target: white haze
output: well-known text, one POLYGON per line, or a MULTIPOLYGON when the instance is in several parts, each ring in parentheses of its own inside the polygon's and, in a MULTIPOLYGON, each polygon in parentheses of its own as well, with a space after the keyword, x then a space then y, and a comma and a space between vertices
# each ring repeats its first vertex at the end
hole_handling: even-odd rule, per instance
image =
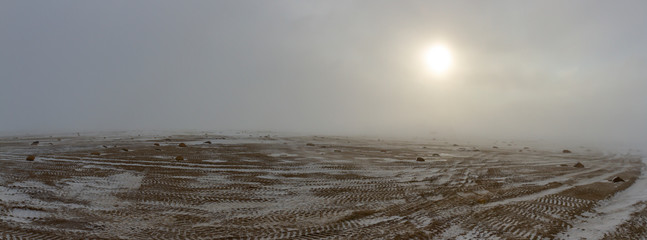
POLYGON ((0 132, 29 132, 157 129, 162 130, 194 129, 215 130, 243 129, 350 135, 358 134, 536 139, 552 141, 614 142, 642 148, 647 137, 647 78, 647 3, 640 1, 265 1, 15 1, 0 1, 0 132), (429 45, 443 42, 453 51, 455 63, 448 75, 438 79, 423 68, 420 55, 429 45))

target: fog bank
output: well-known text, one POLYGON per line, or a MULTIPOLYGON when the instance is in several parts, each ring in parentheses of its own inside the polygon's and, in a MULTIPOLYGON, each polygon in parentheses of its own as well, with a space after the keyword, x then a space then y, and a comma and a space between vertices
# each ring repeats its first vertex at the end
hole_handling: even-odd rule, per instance
POLYGON ((646 80, 647 72, 647 18, 645 1, 568 1, 519 2, 515 1, 461 2, 403 1, 330 1, 323 2, 279 1, 1 1, 0 8, 0 132, 64 132, 116 130, 246 129, 344 135, 398 135, 501 139, 515 138, 554 141, 608 142, 643 147, 647 136, 646 80), (427 46, 441 42, 451 49, 455 61, 450 71, 441 77, 428 73, 420 56, 427 46))

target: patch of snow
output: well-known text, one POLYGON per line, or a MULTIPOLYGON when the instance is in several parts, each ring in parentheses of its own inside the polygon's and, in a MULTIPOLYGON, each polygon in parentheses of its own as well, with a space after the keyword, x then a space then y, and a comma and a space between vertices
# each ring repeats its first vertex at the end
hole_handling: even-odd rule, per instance
POLYGON ((201 160, 204 162, 216 163, 220 163, 227 162, 226 160, 201 160))
POLYGON ((444 199, 445 197, 441 194, 437 194, 439 195, 435 195, 431 197, 427 197, 426 199, 430 201, 439 201, 444 199))
POLYGON ((0 201, 9 203, 14 202, 18 202, 25 201, 29 199, 30 199, 29 195, 22 193, 19 192, 14 189, 10 188, 7 188, 3 186, 0 186, 0 201))
MULTIPOLYGON (((449 227, 450 228, 445 229, 439 237, 439 239, 460 239, 457 237, 462 237, 459 235, 463 235, 466 232, 465 229, 464 229, 457 224, 455 224, 449 227)), ((460 238, 463 239, 467 239, 465 238, 460 238)))
POLYGON ((140 187, 143 176, 138 175, 134 175, 130 173, 122 173, 104 177, 87 177, 66 179, 58 184, 58 185, 62 186, 61 189, 56 191, 61 197, 66 198, 85 200, 89 202, 91 206, 103 209, 111 209, 116 206, 123 205, 123 202, 114 195, 114 193, 137 189, 140 187))
POLYGON ((400 216, 390 216, 388 217, 381 217, 369 218, 361 219, 357 221, 360 225, 366 226, 378 224, 382 222, 394 220, 399 220, 404 218, 400 216))
POLYGON ((0 219, 2 219, 6 221, 13 221, 23 223, 30 223, 34 220, 45 217, 49 214, 45 212, 27 209, 15 208, 9 211, 8 215, 4 216, 0 216, 0 219))
POLYGON ((442 185, 450 181, 451 179, 451 175, 449 175, 443 174, 441 177, 434 181, 434 184, 441 185, 442 185))
POLYGON ((274 157, 295 157, 299 156, 298 154, 282 153, 271 153, 266 155, 269 155, 267 156, 274 157))
POLYGON ((257 178, 270 179, 283 179, 284 177, 279 176, 271 174, 267 175, 257 176, 257 178))
POLYGON ((477 194, 482 195, 486 195, 491 193, 490 191, 483 189, 484 190, 473 191, 477 194))
MULTIPOLYGON (((647 174, 643 166, 641 177, 635 181, 633 185, 623 191, 618 193, 608 200, 600 204, 600 206, 594 209, 593 213, 584 214, 575 221, 572 228, 565 232, 556 236, 563 239, 598 239, 603 238, 604 234, 614 230, 619 225, 623 223, 629 219, 631 214, 637 209, 633 206, 638 202, 647 200, 647 174)), ((647 164, 647 159, 643 159, 643 163, 647 164)))

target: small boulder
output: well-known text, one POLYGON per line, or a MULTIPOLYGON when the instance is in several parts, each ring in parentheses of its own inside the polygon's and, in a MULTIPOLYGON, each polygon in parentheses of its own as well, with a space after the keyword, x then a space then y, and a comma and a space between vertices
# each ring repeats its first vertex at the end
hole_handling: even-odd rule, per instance
POLYGON ((432 157, 440 157, 440 154, 436 153, 434 153, 433 152, 432 157))
POLYGON ((334 152, 341 152, 343 151, 339 150, 335 149, 334 152))
POLYGON ((26 158, 27 161, 34 161, 35 160, 35 156, 33 155, 28 155, 26 158))
POLYGON ((306 143, 306 146, 316 146, 312 143, 306 143))
POLYGON ((154 143, 154 146, 160 146, 160 144, 158 143, 154 143))
POLYGON ((611 180, 611 181, 615 183, 618 182, 625 182, 625 180, 617 176, 615 177, 611 180))
POLYGON ((39 144, 39 141, 35 141, 30 144, 33 146, 35 146, 39 144))
POLYGON ((108 148, 108 146, 104 145, 101 146, 104 148, 108 148))
POLYGON ((184 160, 185 159, 181 156, 177 156, 175 159, 175 160, 180 161, 184 160))
POLYGON ((418 161, 422 161, 420 162, 425 161, 425 159, 421 157, 419 157, 415 160, 418 161))
POLYGON ((491 147, 494 149, 498 149, 498 147, 496 146, 491 147))
POLYGON ((208 144, 212 144, 212 142, 210 141, 206 141, 203 143, 208 144))
POLYGON ((130 150, 126 148, 122 148, 121 150, 125 152, 128 152, 130 150))
POLYGON ((162 151, 162 149, 157 148, 154 150, 158 151, 162 151))
POLYGON ((184 143, 181 143, 177 146, 182 147, 186 147, 188 146, 184 143))
POLYGON ((564 153, 573 153, 569 150, 565 149, 561 152, 564 153))
POLYGON ((102 155, 98 152, 92 152, 91 155, 96 155, 97 156, 102 155))
POLYGON ((573 167, 580 168, 584 168, 584 165, 581 163, 580 162, 576 163, 573 167))

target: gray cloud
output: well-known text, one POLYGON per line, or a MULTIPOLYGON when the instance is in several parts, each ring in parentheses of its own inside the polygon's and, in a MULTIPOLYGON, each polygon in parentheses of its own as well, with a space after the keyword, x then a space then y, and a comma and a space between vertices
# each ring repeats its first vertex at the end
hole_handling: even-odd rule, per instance
POLYGON ((530 2, 506 1, 468 2, 392 1, 336 1, 314 2, 291 1, 3 1, 0 6, 0 131, 63 131, 121 129, 249 129, 346 134, 438 133, 465 136, 644 142, 647 131, 646 95, 647 31, 646 3, 640 1, 552 1, 530 2), (449 45, 455 55, 456 63, 446 80, 437 80, 422 69, 420 55, 428 45, 441 41, 449 45))

